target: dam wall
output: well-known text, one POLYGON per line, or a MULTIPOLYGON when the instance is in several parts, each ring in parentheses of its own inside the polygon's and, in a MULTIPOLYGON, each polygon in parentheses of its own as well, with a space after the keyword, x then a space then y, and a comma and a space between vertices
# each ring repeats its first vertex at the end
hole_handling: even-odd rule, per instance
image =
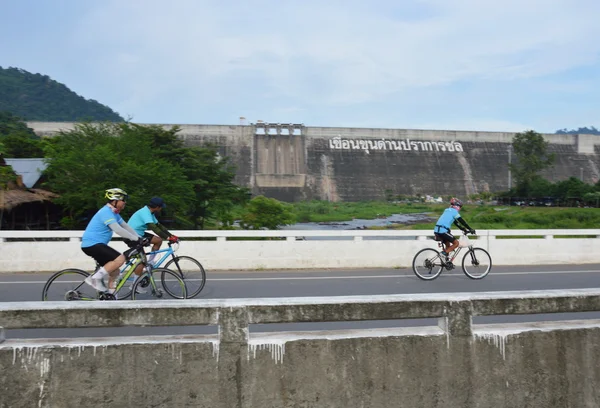
MULTIPOLYGON (((258 123, 250 125, 159 125, 166 128, 180 126, 179 135, 187 146, 200 146, 210 143, 218 146, 219 154, 229 157, 236 166, 236 183, 250 188, 255 195, 261 194, 288 202, 304 200, 352 201, 383 199, 387 196, 408 195, 455 195, 463 198, 471 194, 509 190, 509 162, 514 162, 516 156, 510 151, 514 133, 436 130, 380 129, 330 127, 311 127, 300 124, 280 124, 258 123)), ((596 183, 600 178, 600 136, 580 134, 573 135, 544 134, 544 138, 549 142, 549 151, 556 154, 555 165, 542 174, 553 183, 575 176, 587 183, 596 183)), ((51 136, 62 130, 72 130, 76 124, 68 122, 28 122, 28 126, 41 136, 51 136)))

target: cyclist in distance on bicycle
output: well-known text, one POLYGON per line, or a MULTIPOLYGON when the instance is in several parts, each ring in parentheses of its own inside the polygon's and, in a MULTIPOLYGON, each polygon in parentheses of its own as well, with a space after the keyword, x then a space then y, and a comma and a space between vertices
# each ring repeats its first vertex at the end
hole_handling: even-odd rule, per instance
POLYGON ((436 240, 442 242, 445 250, 440 251, 447 263, 449 253, 457 248, 460 242, 452 235, 450 227, 453 223, 455 225, 464 232, 468 232, 472 234, 476 234, 476 231, 470 227, 462 217, 461 217, 459 212, 463 205, 463 203, 457 198, 451 198, 450 203, 450 207, 444 210, 443 214, 438 219, 434 228, 434 233, 436 240))
POLYGON ((124 264, 127 257, 108 245, 114 232, 124 238, 135 241, 146 246, 149 241, 138 235, 123 219, 119 214, 125 206, 128 196, 126 192, 119 188, 112 188, 105 191, 105 198, 109 201, 92 218, 83 233, 81 247, 83 252, 94 259, 101 266, 96 272, 85 279, 85 283, 102 292, 110 292, 114 287, 113 283, 119 272, 119 268, 124 264), (108 275, 108 289, 103 281, 108 275))
MULTIPOLYGON (((169 232, 167 228, 160 224, 156 217, 166 205, 165 201, 160 197, 152 197, 148 204, 135 212, 128 221, 129 226, 139 235, 149 239, 152 246, 152 251, 156 251, 160 249, 164 239, 167 239, 171 242, 178 242, 178 237, 169 232), (157 235, 155 235, 145 231, 149 229, 157 235)), ((154 255, 150 255, 148 259, 149 263, 153 261, 154 255)), ((135 242, 127 241, 125 242, 131 246, 135 242)))

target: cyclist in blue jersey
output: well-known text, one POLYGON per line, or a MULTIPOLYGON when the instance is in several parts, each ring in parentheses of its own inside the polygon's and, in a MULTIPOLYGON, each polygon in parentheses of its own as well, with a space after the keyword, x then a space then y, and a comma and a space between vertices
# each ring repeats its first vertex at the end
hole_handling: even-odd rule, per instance
POLYGON ((457 248, 460 242, 451 234, 451 224, 455 225, 464 232, 468 232, 472 234, 476 234, 476 231, 470 227, 460 215, 459 210, 462 208, 463 204, 458 198, 452 198, 450 201, 450 207, 444 210, 444 211, 437 221, 434 230, 435 239, 443 243, 445 250, 441 251, 445 262, 447 262, 449 253, 457 248))
POLYGON ((125 206, 128 196, 126 192, 119 188, 110 188, 104 193, 109 202, 99 210, 92 218, 88 224, 82 236, 81 248, 84 253, 95 260, 101 266, 94 274, 85 279, 85 282, 99 291, 110 292, 114 287, 113 283, 119 272, 119 268, 125 263, 125 256, 113 248, 108 246, 114 232, 126 239, 134 240, 142 244, 147 245, 149 241, 138 235, 123 219, 119 214, 125 206), (103 281, 108 275, 108 289, 103 281))
MULTIPOLYGON (((156 214, 160 214, 161 210, 166 207, 165 201, 160 197, 153 197, 146 206, 143 207, 134 213, 128 221, 129 226, 134 229, 137 234, 150 240, 150 242, 153 246, 151 251, 155 251, 159 250, 163 242, 163 239, 167 239, 172 242, 178 242, 178 237, 169 232, 166 227, 159 223, 156 214), (152 230, 156 235, 155 235, 145 231, 148 229, 152 230)), ((154 255, 151 255, 147 260, 152 263, 154 255)), ((131 246, 135 242, 127 241, 125 242, 131 246)))

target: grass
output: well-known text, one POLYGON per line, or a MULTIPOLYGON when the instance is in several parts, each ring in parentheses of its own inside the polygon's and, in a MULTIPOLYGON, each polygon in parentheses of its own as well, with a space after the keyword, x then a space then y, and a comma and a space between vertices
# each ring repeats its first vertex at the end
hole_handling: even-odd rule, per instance
POLYGON ((394 214, 423 213, 431 210, 429 205, 417 203, 399 204, 377 201, 355 202, 339 202, 311 201, 309 202, 300 202, 292 204, 298 222, 336 222, 349 221, 355 219, 374 219, 380 217, 388 217, 394 214))
MULTIPOLYGON (((466 205, 461 212, 462 217, 475 229, 587 229, 600 228, 600 208, 523 207, 516 206, 466 205)), ((446 204, 402 203, 376 202, 377 201, 336 203, 317 201, 293 203, 294 211, 297 217, 297 222, 338 222, 356 219, 374 219, 380 217, 387 217, 393 214, 426 213, 432 217, 433 222, 408 225, 392 224, 387 228, 398 229, 412 229, 423 230, 432 229, 435 225, 435 221, 447 206, 446 204)))
MULTIPOLYGON (((600 208, 532 207, 466 204, 461 213, 462 217, 474 228, 483 230, 490 229, 589 229, 600 228, 600 208)), ((346 202, 308 201, 290 204, 296 217, 296 222, 302 223, 309 222, 342 222, 357 219, 372 219, 389 217, 394 214, 406 214, 423 213, 431 216, 432 222, 404 225, 395 223, 385 227, 374 227, 373 229, 429 230, 435 226, 435 222, 447 206, 446 204, 406 203, 396 203, 381 201, 346 202)), ((243 208, 239 207, 235 212, 236 219, 240 218, 243 208)))
POLYGON ((467 221, 476 228, 483 229, 584 229, 597 228, 600 224, 600 209, 596 208, 568 208, 546 207, 504 207, 485 206, 481 207, 475 207, 461 212, 467 221))

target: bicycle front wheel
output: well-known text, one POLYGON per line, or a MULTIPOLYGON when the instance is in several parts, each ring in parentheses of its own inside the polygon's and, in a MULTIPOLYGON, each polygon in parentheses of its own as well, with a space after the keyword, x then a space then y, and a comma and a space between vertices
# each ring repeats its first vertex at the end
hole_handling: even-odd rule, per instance
MULTIPOLYGON (((171 270, 179 274, 179 277, 183 279, 185 283, 187 292, 187 298, 194 298, 203 290, 206 280, 206 274, 204 268, 198 261, 191 257, 185 256, 177 256, 166 264, 166 268, 171 270)), ((169 290, 166 286, 165 290, 169 290)))
POLYGON ((472 248, 464 255, 462 262, 462 269, 466 276, 472 279, 482 279, 490 272, 492 265, 491 257, 487 251, 481 248, 472 248))
POLYGON ((179 277, 177 273, 165 268, 156 268, 149 273, 147 272, 137 279, 132 288, 132 300, 145 300, 153 298, 163 298, 166 291, 172 297, 178 299, 186 299, 187 292, 185 282, 179 277))
POLYGON ((82 270, 69 268, 57 272, 50 277, 43 288, 42 295, 42 301, 56 301, 65 300, 69 301, 86 300, 97 300, 97 291, 83 282, 90 274, 82 270))
POLYGON ((441 274, 443 267, 439 252, 429 247, 418 252, 415 256, 412 263, 413 271, 417 277, 423 280, 432 280, 436 278, 441 274))

